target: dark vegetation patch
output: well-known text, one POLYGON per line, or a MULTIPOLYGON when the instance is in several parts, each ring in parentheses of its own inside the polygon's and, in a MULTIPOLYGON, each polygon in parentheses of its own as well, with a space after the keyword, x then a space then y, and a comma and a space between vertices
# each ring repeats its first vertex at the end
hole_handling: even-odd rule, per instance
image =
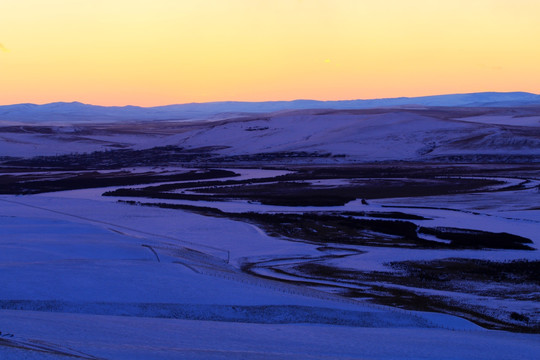
POLYGON ((17 160, 18 158, 10 156, 0 156, 0 163, 2 163, 10 161, 17 160))
POLYGON ((266 231, 272 236, 288 238, 325 244, 339 243, 345 244, 381 246, 404 246, 413 247, 417 246, 438 247, 442 244, 437 242, 425 241, 417 237, 416 231, 417 225, 410 222, 393 220, 357 219, 349 216, 329 215, 322 213, 263 213, 251 212, 237 213, 225 212, 215 208, 178 204, 156 203, 143 203, 132 201, 119 201, 127 204, 149 206, 172 209, 186 210, 209 216, 227 217, 231 219, 255 223, 266 231))
POLYGON ((331 175, 300 172, 276 177, 234 181, 236 180, 161 185, 135 189, 120 189, 103 194, 107 196, 143 197, 161 199, 218 201, 231 200, 244 200, 258 202, 265 205, 290 206, 342 206, 351 201, 358 199, 368 199, 402 197, 442 195, 470 192, 484 187, 500 184, 500 181, 481 179, 462 179, 458 178, 432 179, 416 178, 408 179, 354 178, 349 184, 336 186, 330 185, 313 185, 308 180, 319 180, 331 175), (189 190, 191 194, 178 193, 183 190, 189 190))
POLYGON ((540 286, 540 261, 523 259, 499 262, 486 260, 458 258, 443 259, 426 261, 410 261, 392 262, 387 265, 398 272, 366 272, 355 270, 338 268, 315 262, 305 263, 294 267, 295 270, 318 278, 359 280, 366 281, 380 281, 414 287, 444 290, 462 290, 461 286, 456 285, 457 282, 468 282, 470 292, 481 292, 485 289, 474 289, 470 282, 524 284, 530 284, 540 286))
POLYGON ((315 159, 337 157, 342 157, 346 155, 333 155, 330 153, 326 153, 310 152, 301 151, 297 152, 272 152, 241 155, 225 156, 218 156, 211 160, 220 163, 224 163, 247 162, 251 163, 256 162, 289 162, 300 159, 315 159))
POLYGON ((395 180, 391 179, 363 179, 348 185, 333 186, 315 185, 305 182, 284 181, 262 184, 198 189, 197 192, 220 196, 225 196, 232 199, 242 199, 254 201, 270 205, 299 206, 340 206, 357 199, 369 199, 418 196, 459 193, 498 183, 494 181, 471 179, 432 179, 428 181, 424 180, 404 179, 395 180))
POLYGON ((202 171, 191 171, 178 174, 160 175, 152 172, 148 173, 131 173, 124 171, 108 173, 109 172, 101 173, 97 171, 80 173, 67 173, 57 174, 55 178, 45 178, 39 175, 29 175, 25 176, 15 175, 6 175, 0 176, 0 193, 7 194, 32 194, 55 191, 116 186, 121 186, 159 182, 180 181, 187 181, 199 179, 220 178, 238 176, 235 172, 224 170, 210 169, 202 171))
POLYGON ((468 320, 487 329, 526 333, 540 333, 540 325, 537 323, 532 323, 528 315, 515 312, 495 314, 489 311, 490 309, 472 304, 468 304, 453 300, 444 296, 426 295, 417 293, 411 290, 380 285, 381 286, 372 286, 371 290, 367 293, 351 289, 344 290, 343 296, 354 298, 365 298, 366 296, 373 302, 378 304, 400 308, 408 310, 434 312, 447 314, 460 317, 468 320))
POLYGON ((243 130, 248 131, 262 131, 267 130, 270 128, 267 126, 253 126, 246 128, 243 130))
POLYGON ((139 206, 143 206, 156 207, 166 209, 186 210, 203 215, 209 216, 224 217, 229 214, 218 209, 211 207, 198 206, 190 205, 179 204, 157 203, 143 203, 131 200, 118 200, 118 202, 130 205, 139 206))
POLYGON ((406 220, 430 220, 422 216, 400 212, 377 212, 371 211, 367 212, 353 211, 345 211, 339 213, 346 216, 363 216, 379 218, 401 219, 406 220))
POLYGON ((305 182, 281 181, 268 184, 249 185, 226 187, 219 187, 198 189, 197 192, 227 199, 241 199, 259 202, 265 205, 292 206, 342 206, 351 201, 357 198, 350 188, 343 187, 335 188, 320 188, 312 186, 305 182))
POLYGON ((430 157, 429 160, 434 162, 449 163, 494 163, 492 164, 501 163, 507 163, 514 164, 521 163, 525 164, 540 163, 540 156, 536 155, 518 155, 486 154, 462 154, 458 155, 443 155, 430 157))
MULTIPOLYGON (((219 146, 209 146, 197 148, 184 148, 171 145, 138 150, 123 148, 119 148, 102 151, 96 151, 89 153, 75 153, 53 156, 38 156, 30 158, 20 158, 6 157, 0 158, 2 165, 7 167, 11 166, 15 167, 72 170, 105 169, 114 169, 123 167, 142 166, 162 166, 174 164, 192 164, 211 163, 215 164, 241 162, 289 162, 297 159, 328 158, 333 156, 329 153, 305 152, 276 152, 231 156, 225 156, 219 155, 218 151, 227 147, 219 146)), ((114 144, 110 147, 122 147, 122 144, 114 144)))
POLYGON ((287 167, 303 174, 304 178, 317 179, 342 179, 365 178, 397 178, 420 179, 429 179, 443 177, 451 177, 455 178, 464 177, 511 177, 513 173, 518 177, 535 177, 540 175, 538 165, 516 164, 507 164, 503 163, 495 164, 480 164, 476 163, 464 164, 452 164, 393 162, 386 163, 357 164, 353 165, 332 165, 324 166, 322 165, 287 167))
POLYGON ((355 280, 372 281, 376 279, 375 272, 365 273, 358 271, 343 269, 319 263, 312 262, 310 263, 305 263, 294 267, 295 270, 301 273, 310 275, 310 276, 322 279, 336 279, 355 280))
POLYGON ((451 246, 458 248, 472 248, 476 249, 485 248, 511 249, 526 250, 533 250, 533 248, 524 244, 530 244, 534 243, 530 239, 523 237, 503 232, 501 233, 496 233, 484 231, 446 227, 440 227, 432 228, 420 227, 418 230, 419 233, 432 235, 440 239, 449 240, 451 246))
POLYGON ((452 258, 448 259, 427 261, 413 261, 393 262, 388 265, 397 270, 404 271, 409 278, 421 281, 445 282, 456 281, 478 281, 501 282, 509 282, 517 284, 527 283, 540 285, 540 261, 532 260, 516 260, 500 262, 476 259, 469 259, 452 258))
POLYGON ((523 244, 533 242, 529 239, 506 233, 495 233, 465 229, 447 228, 431 228, 421 227, 426 231, 434 230, 454 239, 449 242, 442 242, 425 239, 418 236, 419 226, 410 221, 398 220, 365 219, 341 215, 335 212, 274 213, 245 212, 241 213, 226 212, 215 208, 178 204, 156 203, 145 203, 119 200, 129 204, 192 211, 204 215, 222 217, 254 223, 263 229, 272 236, 281 237, 324 244, 342 244, 372 246, 410 247, 419 248, 474 249, 508 249, 533 250, 533 248, 523 244))
POLYGON ((164 146, 140 150, 126 149, 119 149, 103 151, 97 151, 90 153, 76 153, 64 155, 52 156, 39 156, 28 159, 9 159, 3 162, 3 166, 12 166, 30 168, 74 170, 103 169, 113 169, 125 167, 140 166, 148 166, 169 165, 179 163, 187 163, 207 160, 213 156, 215 148, 211 147, 207 147, 195 149, 185 149, 181 147, 173 146, 164 146))
POLYGON ((488 328, 523 332, 540 333, 540 323, 531 320, 533 314, 525 312, 513 312, 501 309, 499 313, 489 310, 489 305, 478 304, 455 300, 445 296, 437 296, 415 291, 414 288, 434 289, 448 291, 454 291, 506 299, 524 298, 539 301, 538 295, 532 299, 529 292, 538 292, 540 268, 540 260, 517 260, 501 262, 485 260, 458 258, 449 258, 440 260, 395 262, 388 264, 396 271, 380 272, 374 271, 370 272, 339 268, 315 262, 305 263, 288 268, 272 269, 284 274, 297 275, 316 280, 330 280, 338 283, 344 281, 342 295, 355 298, 367 298, 376 303, 413 310, 442 312, 463 317, 488 328), (498 284, 496 292, 487 290, 485 284, 498 284), (352 283, 361 286, 362 290, 352 288, 344 285, 352 283), (524 286, 525 294, 520 294, 515 286, 524 286))
POLYGON ((356 219, 349 216, 328 215, 319 213, 304 213, 300 214, 282 213, 260 213, 254 212, 232 213, 213 208, 188 205, 159 203, 141 203, 133 201, 119 201, 133 205, 150 206, 164 208, 186 210, 209 216, 227 217, 231 219, 255 223, 273 236, 326 244, 338 243, 345 244, 381 246, 404 246, 413 247, 417 246, 434 247, 441 246, 438 242, 425 241, 417 237, 416 232, 417 226, 410 222, 395 220, 356 219))
MULTIPOLYGON (((191 188, 180 185, 185 189, 189 189, 196 192, 195 194, 173 193, 157 190, 153 187, 138 189, 120 189, 104 193, 103 196, 140 197, 162 199, 214 201, 223 201, 236 199, 254 201, 267 205, 294 206, 341 206, 356 198, 349 196, 322 192, 311 188, 306 183, 288 182, 280 182, 271 184, 256 186, 251 186, 250 189, 243 193, 241 189, 234 193, 230 193, 221 186, 212 188, 191 188), (206 194, 211 191, 213 194, 206 194), (212 192, 216 189, 216 193, 212 192)), ((199 187, 202 184, 192 184, 199 187)))
POLYGON ((422 240, 417 237, 415 224, 403 221, 358 219, 351 217, 309 213, 299 214, 290 214, 276 213, 272 214, 262 213, 242 213, 241 217, 246 220, 254 221, 272 234, 285 237, 323 243, 334 243, 364 245, 387 246, 407 244, 418 245, 425 245, 422 240))

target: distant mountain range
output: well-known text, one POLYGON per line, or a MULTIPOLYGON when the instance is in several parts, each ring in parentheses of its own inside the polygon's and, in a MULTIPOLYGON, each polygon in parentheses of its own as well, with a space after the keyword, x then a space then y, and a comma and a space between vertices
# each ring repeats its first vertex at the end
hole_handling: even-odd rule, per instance
POLYGON ((286 110, 307 109, 359 109, 389 107, 434 106, 459 107, 501 107, 540 106, 540 95, 524 92, 483 92, 479 93, 441 95, 418 97, 406 97, 365 100, 324 101, 308 100, 253 102, 221 102, 195 103, 150 107, 127 106, 119 107, 115 106, 111 107, 90 105, 77 102, 66 103, 60 102, 41 105, 31 104, 20 104, 0 106, 0 123, 45 123, 49 124, 70 123, 87 123, 126 121, 171 120, 206 119, 210 118, 221 119, 245 113, 266 113, 286 110))

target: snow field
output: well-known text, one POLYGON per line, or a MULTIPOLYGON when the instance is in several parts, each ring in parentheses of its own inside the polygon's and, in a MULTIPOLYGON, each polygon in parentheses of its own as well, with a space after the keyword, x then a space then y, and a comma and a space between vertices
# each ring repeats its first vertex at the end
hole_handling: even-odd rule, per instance
MULTIPOLYGON (((152 304, 180 304, 193 306, 192 315, 199 306, 205 314, 209 309, 201 306, 285 306, 278 312, 294 323, 307 321, 294 315, 288 306, 314 307, 321 314, 334 308, 348 310, 341 319, 350 319, 353 311, 377 313, 369 322, 373 326, 444 326, 444 322, 435 325, 428 316, 420 316, 396 309, 363 305, 320 292, 256 278, 238 272, 218 259, 191 252, 191 256, 182 256, 182 246, 175 249, 168 243, 164 245, 153 245, 162 262, 157 262, 152 253, 141 245, 142 239, 119 235, 99 227, 62 220, 42 218, 6 217, 0 217, 3 231, 2 244, 9 251, 3 259, 0 302, 3 308, 16 308, 30 310, 88 312, 128 315, 144 315, 151 316, 154 312, 141 312, 140 307, 146 308, 152 304)), ((254 311, 255 318, 248 317, 243 320, 270 321, 267 314, 258 318, 254 311)), ((461 327, 470 328, 470 323, 462 322, 461 327)), ((251 236, 263 236, 256 232, 250 232, 251 236)), ((251 226, 241 225, 248 230, 253 230, 251 226)), ((11 203, 13 209, 18 206, 11 203)), ((109 206, 117 204, 103 203, 109 206)), ((236 318, 231 316, 229 322, 236 318)))
MULTIPOLYGON (((0 310, 0 326, 10 328, 15 335, 14 340, 27 341, 44 341, 55 344, 57 348, 72 349, 101 358, 112 359, 242 359, 406 359, 478 360, 483 359, 535 359, 540 349, 537 335, 518 334, 490 331, 451 331, 440 329, 363 328, 359 327, 297 324, 257 324, 129 317, 5 310, 0 310)), ((32 359, 42 359, 37 356, 32 359)))

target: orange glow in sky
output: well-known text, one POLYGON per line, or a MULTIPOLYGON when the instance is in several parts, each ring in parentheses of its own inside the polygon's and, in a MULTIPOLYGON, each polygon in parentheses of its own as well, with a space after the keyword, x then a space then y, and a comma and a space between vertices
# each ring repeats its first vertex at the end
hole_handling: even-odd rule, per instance
POLYGON ((223 0, 1 0, 0 5, 0 104, 31 102, 77 101, 102 105, 135 105, 148 106, 178 103, 233 100, 250 101, 309 99, 328 100, 412 96, 483 91, 524 91, 540 93, 540 0, 223 0))

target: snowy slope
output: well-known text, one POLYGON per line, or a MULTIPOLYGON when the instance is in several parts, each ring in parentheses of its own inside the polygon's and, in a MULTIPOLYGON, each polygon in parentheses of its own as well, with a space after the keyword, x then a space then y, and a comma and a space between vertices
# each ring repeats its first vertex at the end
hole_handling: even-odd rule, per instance
MULTIPOLYGON (((11 339, 23 345, 39 344, 44 347, 79 355, 79 359, 152 360, 171 360, 175 359, 208 360, 240 359, 253 360, 269 359, 294 360, 300 359, 315 360, 345 359, 396 360, 414 359, 461 360, 536 359, 540 348, 538 335, 480 331, 466 331, 460 332, 441 329, 420 329, 364 328, 341 326, 317 326, 302 324, 242 324, 238 323, 109 316, 94 316, 83 314, 61 314, 0 310, 1 324, 12 330, 18 336, 11 339), (81 353, 89 355, 82 358, 81 353)), ((0 357, 4 360, 37 359, 72 359, 43 353, 31 353, 8 347, 0 347, 0 357)))
POLYGON ((0 127, 0 156, 25 157, 87 152, 116 149, 146 149, 158 146, 171 145, 189 149, 216 147, 212 158, 219 162, 219 158, 281 152, 307 152, 319 156, 319 159, 295 159, 295 161, 344 162, 399 160, 426 161, 535 161, 540 154, 540 107, 492 108, 450 108, 396 108, 356 110, 303 110, 283 111, 258 115, 234 117, 217 121, 174 121, 92 125, 60 126, 12 126, 0 127))
MULTIPOLYGON (((507 115, 502 122, 500 116, 477 116, 452 119, 452 111, 434 114, 429 111, 387 110, 371 113, 348 111, 299 111, 280 113, 257 119, 222 122, 201 129, 170 136, 163 143, 190 148, 195 148, 209 145, 227 147, 220 153, 228 156, 280 152, 312 152, 334 156, 344 155, 348 161, 410 160, 420 161, 447 156, 495 155, 540 156, 540 122, 537 116, 512 117, 507 115), (511 127, 505 126, 514 119, 516 123, 511 127)), ((329 162, 342 160, 330 157, 329 162)))

